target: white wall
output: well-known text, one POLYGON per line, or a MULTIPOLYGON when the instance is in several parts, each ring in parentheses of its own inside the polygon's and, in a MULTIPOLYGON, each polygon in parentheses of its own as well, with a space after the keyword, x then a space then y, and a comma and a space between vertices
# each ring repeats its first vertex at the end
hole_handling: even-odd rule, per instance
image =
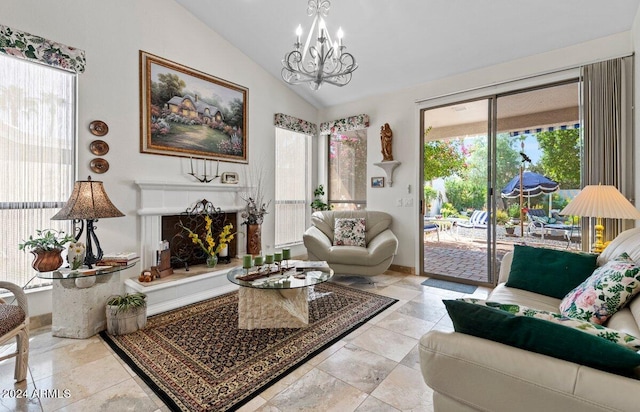
MULTIPOLYGON (((394 215, 393 229, 400 241, 399 251, 393 263, 398 265, 414 267, 420 272, 419 252, 422 230, 419 203, 421 195, 419 173, 421 150, 419 142, 420 136, 417 102, 457 92, 466 91, 549 72, 628 54, 633 51, 630 32, 625 32, 578 45, 497 65, 419 85, 397 93, 375 96, 346 104, 320 110, 320 121, 326 121, 362 113, 369 114, 371 123, 368 134, 368 177, 384 175, 381 169, 372 164, 381 161, 379 135, 380 127, 385 123, 389 123, 394 133, 393 146, 394 159, 403 163, 395 170, 393 187, 386 187, 382 189, 367 189, 367 208, 371 210, 384 210, 394 215), (397 207, 397 199, 413 198, 413 207, 397 207), (411 184, 411 193, 407 190, 411 184)), ((399 68, 398 75, 402 72, 399 68)))
MULTIPOLYGON (((0 24, 86 50, 87 71, 79 76, 78 127, 78 177, 84 179, 91 173, 93 180, 102 180, 112 201, 126 216, 121 218, 103 219, 98 224, 97 234, 105 251, 139 250, 139 220, 136 214, 139 202, 133 180, 191 181, 187 175, 188 159, 139 153, 140 132, 139 109, 139 49, 249 88, 248 113, 249 163, 262 162, 268 175, 273 175, 274 165, 274 113, 281 112, 313 122, 317 122, 317 110, 294 93, 279 79, 274 78, 216 33, 208 28, 172 0, 64 0, 50 1, 28 0, 5 0, 0 3, 0 24), (110 171, 100 176, 89 170, 89 162, 93 158, 87 146, 96 138, 88 130, 89 123, 97 119, 106 121, 110 132, 102 138, 110 145, 110 151, 104 158, 110 162, 110 171)), ((273 205, 263 228, 264 245, 274 245, 273 205)), ((221 163, 221 171, 237 171, 242 178, 246 166, 232 163, 221 163)), ((273 184, 267 179, 266 197, 273 199, 273 184)), ((31 315, 37 315, 47 305, 34 304, 31 315)), ((304 252, 304 248, 299 247, 293 254, 304 252)), ((240 16, 237 24, 243 24, 240 16)))

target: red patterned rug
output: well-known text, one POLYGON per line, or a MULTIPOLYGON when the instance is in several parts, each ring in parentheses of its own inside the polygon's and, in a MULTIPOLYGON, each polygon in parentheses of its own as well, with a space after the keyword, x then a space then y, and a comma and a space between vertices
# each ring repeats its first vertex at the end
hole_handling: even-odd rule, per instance
POLYGON ((301 364, 360 326, 375 315, 393 304, 397 300, 331 283, 316 285, 313 293, 310 289, 309 314, 309 327, 297 329, 238 330, 238 293, 234 292, 168 312, 150 317, 145 329, 128 335, 112 336, 102 332, 101 336, 130 367, 146 382, 172 411, 220 411, 235 410, 301 364))

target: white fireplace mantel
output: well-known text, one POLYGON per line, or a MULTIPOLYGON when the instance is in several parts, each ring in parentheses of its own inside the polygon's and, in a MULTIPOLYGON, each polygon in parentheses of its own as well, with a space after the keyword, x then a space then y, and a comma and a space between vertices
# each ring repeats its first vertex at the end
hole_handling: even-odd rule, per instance
POLYGON ((186 208, 205 198, 221 209, 226 212, 234 212, 245 208, 244 201, 240 198, 240 194, 249 191, 249 187, 236 184, 207 183, 209 184, 186 182, 134 181, 140 192, 140 207, 136 213, 141 216, 148 215, 166 215, 184 212, 186 208))
MULTIPOLYGON (((141 220, 140 230, 142 267, 146 268, 156 264, 153 260, 159 243, 162 239, 162 216, 173 215, 183 213, 197 202, 205 199, 224 212, 230 213, 242 211, 246 206, 241 194, 250 192, 250 187, 233 184, 186 182, 168 182, 141 180, 134 181, 139 191, 139 206, 137 213, 141 220)), ((240 220, 235 224, 236 230, 240 229, 240 220)), ((238 250, 239 254, 244 250, 238 250)))

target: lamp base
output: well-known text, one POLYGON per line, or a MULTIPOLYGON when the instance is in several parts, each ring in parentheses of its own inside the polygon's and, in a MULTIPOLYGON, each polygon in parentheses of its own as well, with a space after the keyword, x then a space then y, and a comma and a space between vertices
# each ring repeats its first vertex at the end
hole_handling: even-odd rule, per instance
POLYGON ((103 251, 101 247, 97 237, 94 231, 95 228, 93 219, 87 219, 86 222, 86 253, 84 263, 90 270, 98 261, 102 260, 103 255, 103 251), (92 244, 94 242, 95 242, 97 254, 94 254, 92 244))
POLYGON ((604 227, 602 224, 602 218, 597 218, 597 222, 594 228, 595 230, 595 241, 592 247, 591 251, 598 254, 602 253, 602 252, 606 246, 603 242, 603 237, 604 227))

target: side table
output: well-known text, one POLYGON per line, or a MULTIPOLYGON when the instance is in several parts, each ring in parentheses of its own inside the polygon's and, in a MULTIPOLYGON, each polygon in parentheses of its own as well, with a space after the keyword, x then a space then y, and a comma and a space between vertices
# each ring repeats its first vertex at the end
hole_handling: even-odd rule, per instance
POLYGON ((133 267, 137 262, 124 266, 97 267, 91 270, 81 269, 82 276, 74 278, 69 276, 70 270, 61 270, 50 272, 40 272, 36 275, 40 278, 53 280, 52 299, 52 336, 81 339, 88 338, 105 329, 106 325, 105 305, 108 298, 113 295, 121 293, 122 284, 118 275, 120 271, 133 267))

